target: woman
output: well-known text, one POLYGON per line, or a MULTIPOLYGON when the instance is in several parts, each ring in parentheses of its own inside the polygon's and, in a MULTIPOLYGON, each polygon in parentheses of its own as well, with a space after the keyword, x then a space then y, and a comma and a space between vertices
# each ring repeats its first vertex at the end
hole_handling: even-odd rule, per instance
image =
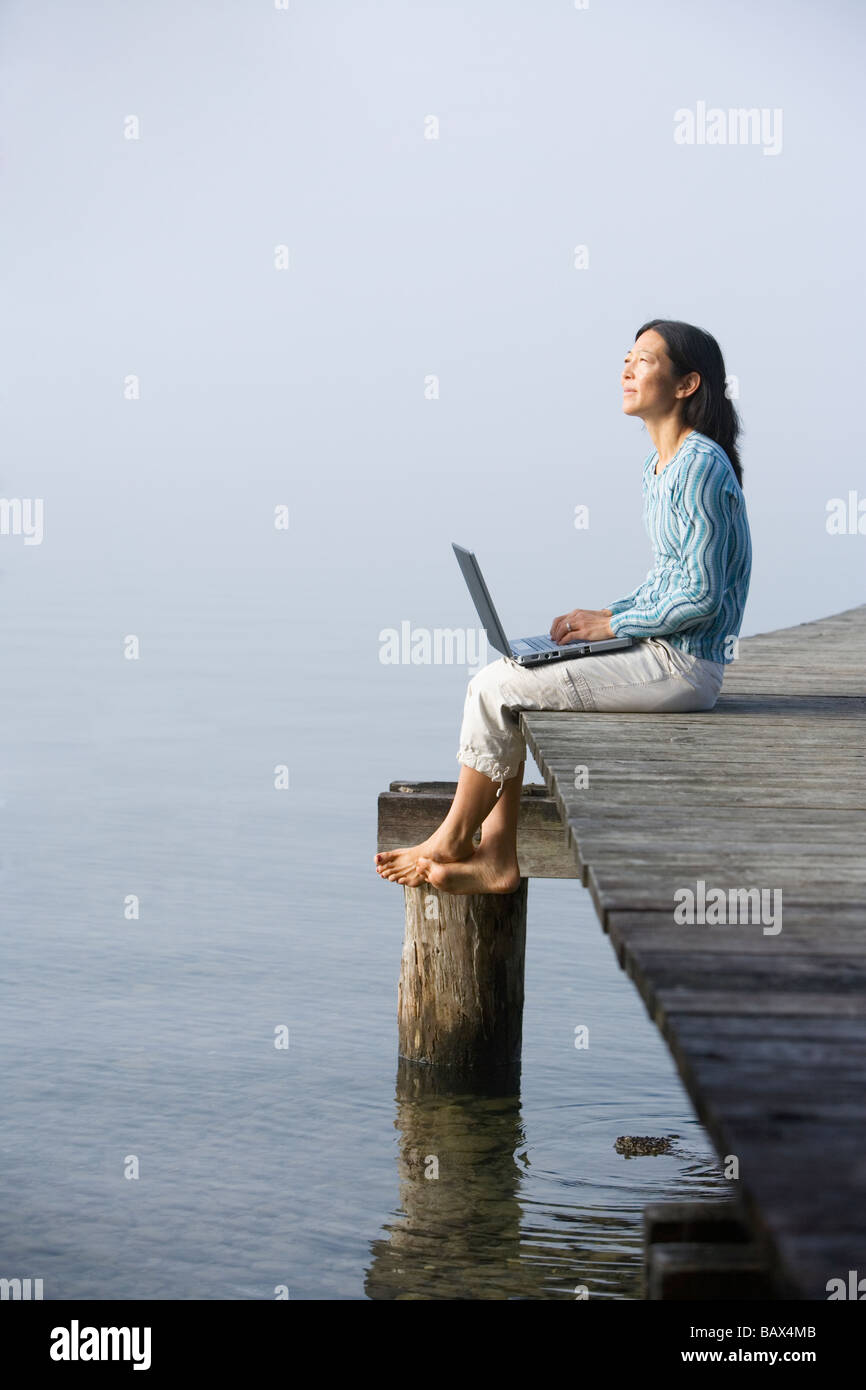
POLYGON ((655 446, 643 468, 644 518, 654 551, 654 565, 642 585, 602 610, 575 609, 554 619, 549 633, 558 643, 625 636, 639 639, 630 648, 526 668, 505 657, 487 665, 468 685, 458 756, 462 766, 454 801, 442 825, 422 844, 376 855, 377 873, 391 881, 415 887, 426 881, 447 892, 513 892, 519 882, 516 838, 526 747, 517 719, 517 710, 644 712, 688 712, 712 709, 721 688, 725 664, 733 658, 750 582, 751 544, 736 440, 741 426, 725 390, 725 367, 718 343, 708 333, 679 321, 651 320, 639 329, 622 371, 623 412, 642 419, 655 446), (479 826, 483 833, 478 848, 472 841, 479 826))

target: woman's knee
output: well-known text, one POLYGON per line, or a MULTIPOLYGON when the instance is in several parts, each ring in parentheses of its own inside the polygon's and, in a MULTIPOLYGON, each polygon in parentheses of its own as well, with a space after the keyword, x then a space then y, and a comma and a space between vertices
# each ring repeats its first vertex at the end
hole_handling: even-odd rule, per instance
POLYGON ((500 658, 481 668, 471 679, 467 688, 467 694, 478 696, 492 692, 498 692, 510 674, 509 664, 505 658, 500 658))

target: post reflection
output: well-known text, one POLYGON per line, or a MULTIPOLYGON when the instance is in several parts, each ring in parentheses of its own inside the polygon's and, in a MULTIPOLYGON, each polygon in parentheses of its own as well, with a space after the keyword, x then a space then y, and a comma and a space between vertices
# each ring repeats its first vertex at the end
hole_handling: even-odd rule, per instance
POLYGON ((519 1197, 526 1145, 516 1073, 469 1080, 401 1059, 397 1072, 395 1126, 399 1134, 397 1158, 400 1214, 384 1228, 388 1234, 371 1243, 372 1260, 364 1283, 368 1298, 380 1300, 446 1299, 498 1299, 544 1297, 544 1269, 521 1259, 521 1208, 519 1197))

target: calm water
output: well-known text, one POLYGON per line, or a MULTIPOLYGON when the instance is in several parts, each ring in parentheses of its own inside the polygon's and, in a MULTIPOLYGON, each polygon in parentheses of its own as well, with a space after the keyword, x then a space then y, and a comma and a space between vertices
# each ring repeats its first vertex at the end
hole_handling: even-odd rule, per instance
POLYGON ((372 872, 377 794, 394 777, 456 776, 456 731, 466 671, 380 666, 370 587, 345 599, 359 623, 353 646, 313 665, 299 663, 296 648, 316 636, 298 585, 280 586, 266 557, 259 567, 175 572, 175 583, 102 582, 98 567, 50 584, 18 567, 5 577, 2 798, 3 952, 0 1274, 44 1279, 45 1298, 271 1299, 280 1284, 296 1299, 572 1298, 578 1284, 600 1299, 639 1297, 641 1209, 649 1199, 725 1193, 708 1144, 642 1004, 618 967, 585 893, 575 882, 531 883, 523 1076, 519 1097, 413 1096, 397 1080, 395 1005, 402 931, 402 894, 372 872), (619 1135, 675 1136, 671 1155, 625 1159, 613 1147, 619 1135), (438 1155, 440 1179, 426 1180, 418 1155, 438 1155), (141 635, 140 661, 122 658, 126 634, 141 635), (274 790, 273 768, 289 766, 289 791, 274 790), (590 1049, 574 1049, 575 1025, 589 1025, 590 1049), (289 1028, 288 1050, 273 1046, 280 1025, 289 1028), (138 920, 124 916, 130 894, 139 897, 138 920))

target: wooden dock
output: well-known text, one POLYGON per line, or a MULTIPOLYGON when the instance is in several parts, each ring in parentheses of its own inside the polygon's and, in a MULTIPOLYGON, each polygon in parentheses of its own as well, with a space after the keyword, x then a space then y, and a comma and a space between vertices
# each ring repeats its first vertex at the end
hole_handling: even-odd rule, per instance
POLYGON ((782 1289, 791 1296, 826 1300, 829 1280, 863 1279, 859 1297, 866 1295, 866 604, 830 618, 743 640, 714 711, 689 715, 525 713, 521 725, 566 830, 567 848, 617 954, 666 1040, 693 1104, 723 1160, 740 1175, 731 1185, 782 1289), (761 922, 677 923, 673 908, 701 883, 709 890, 766 890, 768 906, 781 900, 780 930, 761 922))

